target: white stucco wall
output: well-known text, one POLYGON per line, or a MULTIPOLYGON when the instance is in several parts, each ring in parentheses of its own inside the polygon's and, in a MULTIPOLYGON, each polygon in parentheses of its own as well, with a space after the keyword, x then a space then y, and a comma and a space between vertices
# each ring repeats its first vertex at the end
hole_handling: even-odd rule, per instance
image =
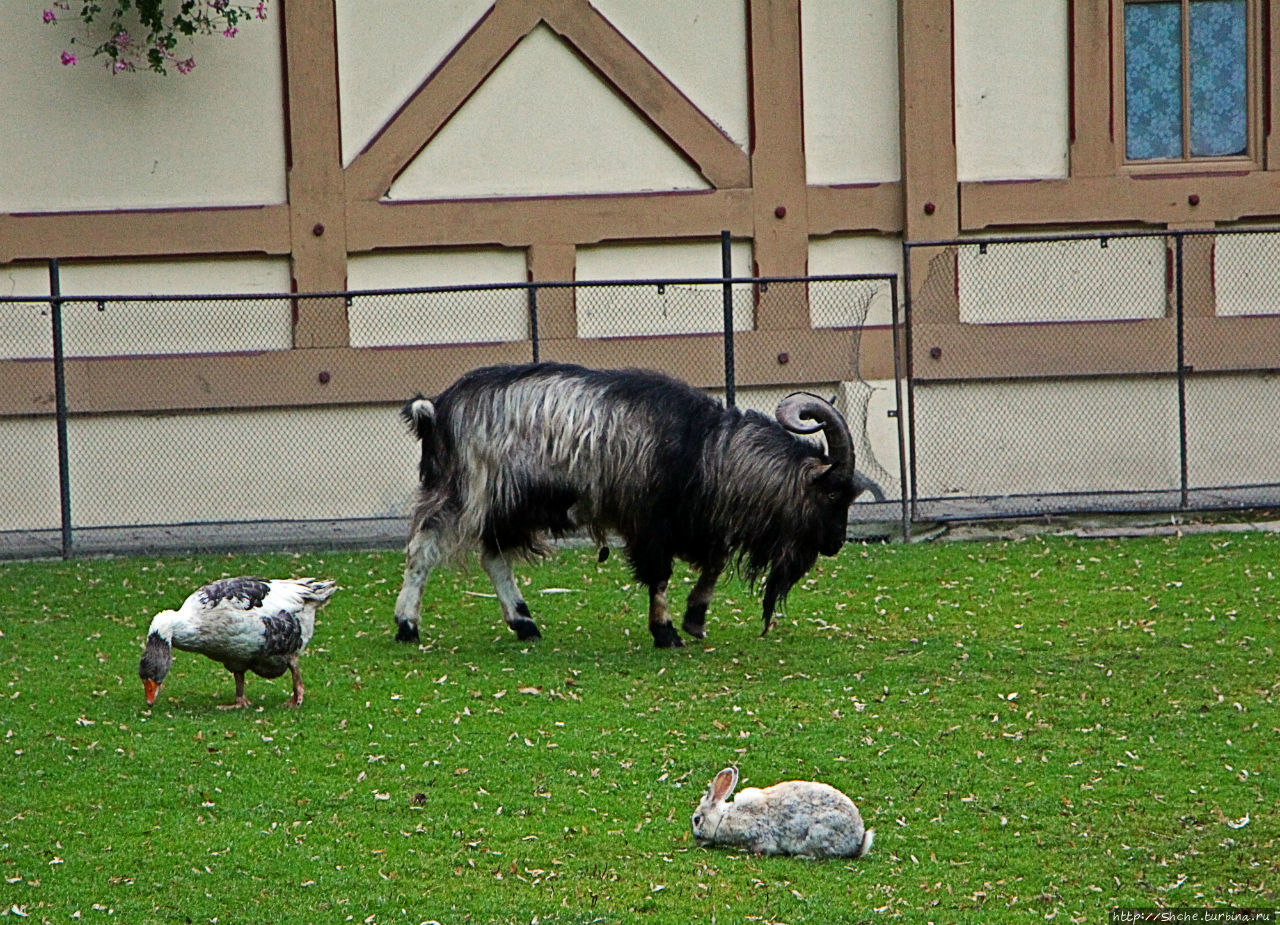
MULTIPOLYGON (((348 314, 351 345, 358 347, 421 344, 472 343, 522 340, 529 336, 527 293, 522 289, 498 289, 481 291, 353 298, 348 314)), ((500 248, 450 249, 403 251, 353 255, 348 264, 348 286, 353 290, 429 287, 450 287, 525 282, 527 273, 524 250, 500 248)))
POLYGON ((923 498, 956 495, 994 495, 1141 489, 1168 490, 1179 486, 1177 392, 1168 380, 1116 378, 1095 380, 1013 381, 978 383, 916 385, 915 401, 918 495, 923 498))
POLYGON ((387 0, 370 3, 359 0, 335 0, 343 163, 349 164, 492 6, 493 0, 387 0))
POLYGON ((1280 483, 1280 428, 1276 427, 1275 409, 1280 406, 1280 377, 1267 373, 1251 376, 1188 376, 1186 393, 1188 430, 1188 478, 1192 486, 1266 485, 1280 483))
MULTIPOLYGON (((724 328, 723 287, 719 284, 682 284, 666 286, 660 293, 656 287, 581 287, 577 293, 578 334, 583 337, 607 337, 686 333, 717 333, 724 328)), ((719 240, 599 245, 577 249, 577 282, 606 280, 703 279, 720 277, 722 261, 719 240)), ((733 297, 734 330, 749 330, 754 322, 753 296, 749 286, 735 286, 733 297)), ((750 244, 741 241, 730 244, 733 276, 750 276, 751 258, 750 244)))
POLYGON ((1166 253, 1164 240, 1158 237, 1110 238, 1104 248, 1097 239, 1025 244, 993 244, 983 253, 976 245, 958 248, 960 321, 979 324, 1024 322, 1124 320, 1163 317, 1166 313, 1166 253))
MULTIPOLYGON (((810 239, 808 269, 810 275, 896 274, 898 278, 898 295, 900 306, 902 295, 901 284, 903 260, 900 237, 881 235, 832 235, 810 239)), ((811 304, 811 320, 815 327, 844 327, 857 321, 844 306, 813 300, 811 304)), ((870 326, 893 324, 892 292, 887 286, 876 286, 863 323, 870 326)))
POLYGON ((73 521, 80 526, 218 521, 399 516, 407 512, 420 448, 407 436, 396 407, 372 406, 190 414, 72 418, 68 426, 73 521), (146 486, 146 491, 101 491, 103 485, 146 486))
POLYGON ((400 175, 388 193, 388 199, 422 199, 706 189, 709 185, 662 136, 546 26, 539 26, 523 39, 400 175))
MULTIPOLYGON (((921 497, 1144 490, 1171 491, 1180 488, 1177 382, 1172 376, 919 385, 915 388, 919 492, 921 497), (963 431, 956 431, 956 421, 964 421, 963 431)), ((1259 375, 1222 376, 1190 376, 1187 381, 1188 477, 1191 488, 1280 483, 1280 433, 1269 410, 1280 404, 1280 379, 1259 375)))
POLYGON ((811 186, 896 181, 901 177, 900 150, 897 7, 893 0, 806 0, 801 4, 804 128, 807 181, 811 186))
POLYGON ((41 418, 0 418, 0 531, 58 529, 61 524, 56 423, 53 417, 41 418))
POLYGON ((1218 235, 1214 241, 1214 291, 1216 295, 1216 311, 1219 316, 1236 316, 1274 314, 1280 313, 1280 277, 1274 271, 1274 257, 1280 236, 1276 234, 1218 235))
MULTIPOLYGON (((286 300, 165 300, 149 302, 106 301, 100 309, 96 302, 64 304, 63 312, 63 343, 67 356, 98 356, 286 349, 291 346, 291 304, 286 300)), ((216 295, 289 293, 290 271, 287 258, 246 257, 238 258, 149 261, 65 261, 60 264, 61 291, 64 296, 216 295)), ((0 307, 9 317, 0 327, 0 359, 50 357, 52 353, 48 303, 34 303, 0 307)), ((46 297, 50 291, 47 265, 13 264, 0 268, 0 295, 46 297)))
POLYGON ((235 39, 202 36, 189 47, 197 65, 189 75, 143 73, 111 75, 85 44, 67 44, 78 31, 74 22, 44 25, 39 3, 0 3, 0 35, 5 36, 0 101, 5 126, 0 133, 0 158, 4 179, 0 186, 0 212, 41 212, 70 210, 281 203, 286 198, 284 109, 279 20, 275 9, 269 21, 244 23, 235 39), (79 64, 66 68, 58 62, 62 50, 70 48, 80 57, 79 64))
POLYGON ((959 181, 1058 178, 1067 176, 1069 139, 1068 108, 1070 99, 1067 0, 956 0, 954 7, 955 114, 957 170, 959 181))
POLYGON ((747 4, 741 0, 701 0, 697 4, 683 0, 592 0, 592 4, 647 58, 680 89, 687 98, 745 150, 749 142, 749 106, 747 82, 747 4))

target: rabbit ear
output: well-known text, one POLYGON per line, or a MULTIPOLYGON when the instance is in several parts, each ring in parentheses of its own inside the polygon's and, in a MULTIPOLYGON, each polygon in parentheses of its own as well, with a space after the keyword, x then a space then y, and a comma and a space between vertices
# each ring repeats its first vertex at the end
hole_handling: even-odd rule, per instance
POLYGON ((724 801, 737 785, 739 774, 736 767, 727 767, 717 774, 712 783, 710 794, 712 801, 718 803, 724 801))

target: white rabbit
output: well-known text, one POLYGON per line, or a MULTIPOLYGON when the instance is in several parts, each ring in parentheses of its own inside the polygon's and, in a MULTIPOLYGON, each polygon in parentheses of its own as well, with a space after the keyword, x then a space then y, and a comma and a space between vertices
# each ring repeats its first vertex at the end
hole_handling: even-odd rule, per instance
POLYGON ((692 818, 692 834, 699 845, 714 845, 744 848, 758 854, 777 854, 810 857, 861 857, 867 854, 873 843, 875 829, 866 829, 857 807, 845 794, 830 785, 812 781, 785 781, 763 789, 751 787, 744 788, 732 802, 725 802, 738 783, 739 775, 736 767, 727 767, 716 775, 692 818))

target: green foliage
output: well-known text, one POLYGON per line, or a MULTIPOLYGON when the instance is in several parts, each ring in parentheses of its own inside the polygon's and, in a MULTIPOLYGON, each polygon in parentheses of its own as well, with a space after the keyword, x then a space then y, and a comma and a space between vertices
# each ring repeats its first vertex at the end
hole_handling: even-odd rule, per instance
POLYGON ((569 550, 522 573, 544 640, 520 644, 501 622, 482 571, 438 573, 426 590, 421 647, 395 644, 392 614, 402 557, 392 552, 0 564, 0 776, 0 904, 41 922, 112 915, 116 921, 613 922, 1099 921, 1107 908, 1139 906, 1280 906, 1280 786, 1277 782, 1277 537, 1259 534, 1117 541, 1037 540, 845 548, 793 591, 786 618, 761 639, 758 601, 738 582, 724 583, 712 607, 708 640, 681 650, 653 650, 645 624, 645 598, 616 557, 600 566, 588 550, 569 550), (250 711, 223 713, 233 680, 217 663, 181 652, 154 709, 147 712, 136 668, 149 618, 213 577, 245 573, 333 577, 343 588, 325 608, 302 666, 308 697, 300 711, 284 709, 288 682, 249 678, 250 711), (732 762, 751 786, 797 777, 822 779, 849 792, 878 836, 870 857, 856 862, 813 862, 697 848, 688 836, 689 816, 714 772, 732 762))
MULTIPOLYGON (((220 35, 225 38, 235 38, 241 24, 267 18, 268 0, 260 0, 253 8, 223 0, 109 0, 105 6, 95 0, 57 0, 42 12, 44 24, 57 24, 62 12, 78 20, 85 39, 94 44, 91 54, 104 59, 111 73, 131 72, 143 68, 165 75, 172 66, 181 74, 189 73, 195 66, 194 57, 179 58, 177 51, 182 40, 198 35, 220 35)), ((69 50, 61 54, 62 65, 77 65, 78 57, 69 50)), ((74 35, 69 41, 74 45, 78 41, 74 35)))

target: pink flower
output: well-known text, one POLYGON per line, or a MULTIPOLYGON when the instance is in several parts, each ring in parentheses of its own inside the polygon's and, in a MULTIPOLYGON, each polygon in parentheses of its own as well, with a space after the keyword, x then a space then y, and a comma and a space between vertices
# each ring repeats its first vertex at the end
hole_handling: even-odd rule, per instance
POLYGON ((181 61, 176 61, 176 67, 179 73, 184 75, 189 73, 195 66, 194 58, 189 58, 181 61))
POLYGON ((256 9, 256 15, 258 19, 263 20, 267 19, 267 7, 266 0, 260 0, 256 9))
POLYGON ((230 38, 234 38, 238 33, 238 28, 229 25, 223 33, 224 37, 230 38))
POLYGON ((77 62, 77 58, 74 54, 64 51, 61 53, 61 63, 65 66, 74 66, 77 62))
POLYGON ((53 9, 45 9, 43 12, 43 22, 47 24, 50 23, 56 23, 57 19, 56 15, 53 9))

